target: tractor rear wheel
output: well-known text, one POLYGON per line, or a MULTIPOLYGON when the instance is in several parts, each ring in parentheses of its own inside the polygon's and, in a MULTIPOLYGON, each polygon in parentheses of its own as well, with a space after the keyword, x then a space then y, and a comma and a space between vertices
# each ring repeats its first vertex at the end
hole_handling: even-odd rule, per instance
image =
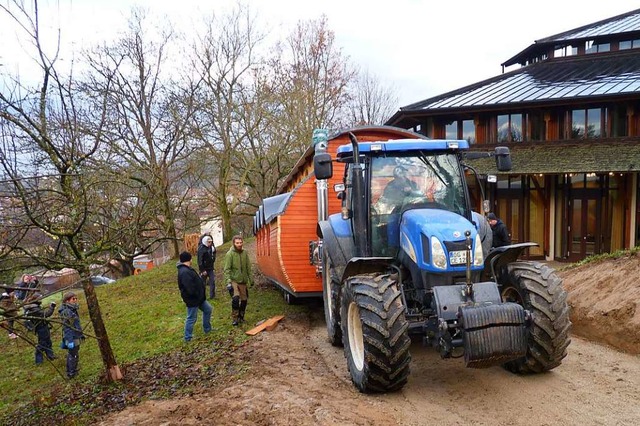
POLYGON ((409 348, 411 342, 408 333, 408 323, 404 315, 404 308, 396 281, 388 275, 369 274, 355 276, 347 280, 342 290, 341 301, 341 321, 344 349, 352 381, 359 390, 363 393, 396 391, 402 388, 407 382, 410 370, 410 359, 409 348))
POLYGON ((556 275, 555 270, 543 264, 535 262, 515 262, 507 266, 507 274, 500 280, 502 301, 518 303, 532 314, 532 323, 529 332, 527 353, 525 357, 504 364, 504 368, 512 372, 521 374, 545 372, 559 366, 567 354, 567 348, 571 341, 569 335, 571 325, 566 291, 562 288, 562 280, 556 275))
POLYGON ((325 249, 323 250, 322 267, 323 295, 324 312, 329 342, 334 346, 342 346, 342 332, 340 324, 340 284, 336 276, 329 257, 325 249))

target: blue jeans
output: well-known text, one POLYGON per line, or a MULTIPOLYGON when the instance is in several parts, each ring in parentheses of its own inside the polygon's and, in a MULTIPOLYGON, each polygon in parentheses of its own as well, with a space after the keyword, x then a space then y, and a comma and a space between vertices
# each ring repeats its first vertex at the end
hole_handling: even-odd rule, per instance
POLYGON ((184 340, 189 342, 193 336, 193 327, 197 320, 198 310, 201 310, 203 313, 203 329, 205 333, 209 333, 212 329, 211 324, 211 317, 213 309, 211 305, 205 300, 203 303, 196 307, 187 307, 187 315, 185 323, 184 340))

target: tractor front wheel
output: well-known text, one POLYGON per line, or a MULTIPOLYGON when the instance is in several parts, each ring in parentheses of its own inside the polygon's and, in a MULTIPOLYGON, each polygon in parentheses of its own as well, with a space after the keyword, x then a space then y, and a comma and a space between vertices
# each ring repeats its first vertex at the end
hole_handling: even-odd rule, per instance
POLYGON ((503 367, 512 372, 521 374, 545 372, 559 366, 567 354, 567 348, 570 343, 569 333, 571 326, 567 301, 567 294, 562 285, 562 280, 558 277, 553 269, 540 263, 530 262, 515 262, 508 265, 506 273, 500 280, 502 301, 519 303, 532 314, 532 323, 529 332, 526 357, 505 363, 503 367))
POLYGON ((322 266, 323 296, 324 312, 329 342, 334 346, 342 346, 342 332, 340 324, 340 284, 335 276, 335 272, 333 268, 328 254, 323 249, 322 266))
POLYGON ((411 342, 408 333, 408 323, 404 315, 404 308, 396 281, 388 275, 367 274, 355 276, 347 280, 342 290, 341 299, 341 321, 344 349, 353 383, 362 393, 395 391, 402 388, 407 382, 410 370, 410 359, 409 348, 411 342))

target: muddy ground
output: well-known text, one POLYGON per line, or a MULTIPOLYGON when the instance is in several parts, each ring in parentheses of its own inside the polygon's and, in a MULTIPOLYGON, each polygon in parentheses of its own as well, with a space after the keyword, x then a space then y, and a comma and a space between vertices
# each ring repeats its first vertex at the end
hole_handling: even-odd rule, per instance
POLYGON ((514 375, 499 367, 479 370, 466 369, 461 360, 442 360, 437 353, 415 340, 411 348, 412 361, 410 382, 399 392, 381 395, 363 395, 351 385, 342 349, 331 346, 327 341, 321 306, 312 310, 311 314, 286 318, 275 330, 259 334, 233 356, 251 360, 251 371, 242 381, 218 386, 196 397, 159 401, 148 401, 103 419, 101 425, 405 425, 640 425, 640 314, 638 310, 640 257, 632 256, 559 272, 569 293, 574 329, 568 355, 561 366, 546 374, 527 376, 514 375))

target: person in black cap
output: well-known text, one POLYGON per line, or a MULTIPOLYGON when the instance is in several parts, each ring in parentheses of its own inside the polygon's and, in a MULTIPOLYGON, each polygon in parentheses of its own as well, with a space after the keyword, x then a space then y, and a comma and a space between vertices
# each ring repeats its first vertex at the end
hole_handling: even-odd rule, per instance
POLYGON ((490 225, 492 230, 493 238, 492 247, 499 247, 509 245, 511 244, 511 238, 506 225, 492 212, 487 215, 487 219, 490 225))
POLYGON ((206 301, 205 284, 201 277, 192 267, 192 257, 190 253, 185 251, 180 254, 179 259, 181 261, 177 264, 178 274, 178 286, 183 300, 187 307, 187 316, 185 321, 184 340, 188 342, 192 339, 193 333, 193 327, 197 320, 198 310, 203 311, 203 329, 205 333, 209 333, 212 329, 211 324, 212 306, 206 301))

